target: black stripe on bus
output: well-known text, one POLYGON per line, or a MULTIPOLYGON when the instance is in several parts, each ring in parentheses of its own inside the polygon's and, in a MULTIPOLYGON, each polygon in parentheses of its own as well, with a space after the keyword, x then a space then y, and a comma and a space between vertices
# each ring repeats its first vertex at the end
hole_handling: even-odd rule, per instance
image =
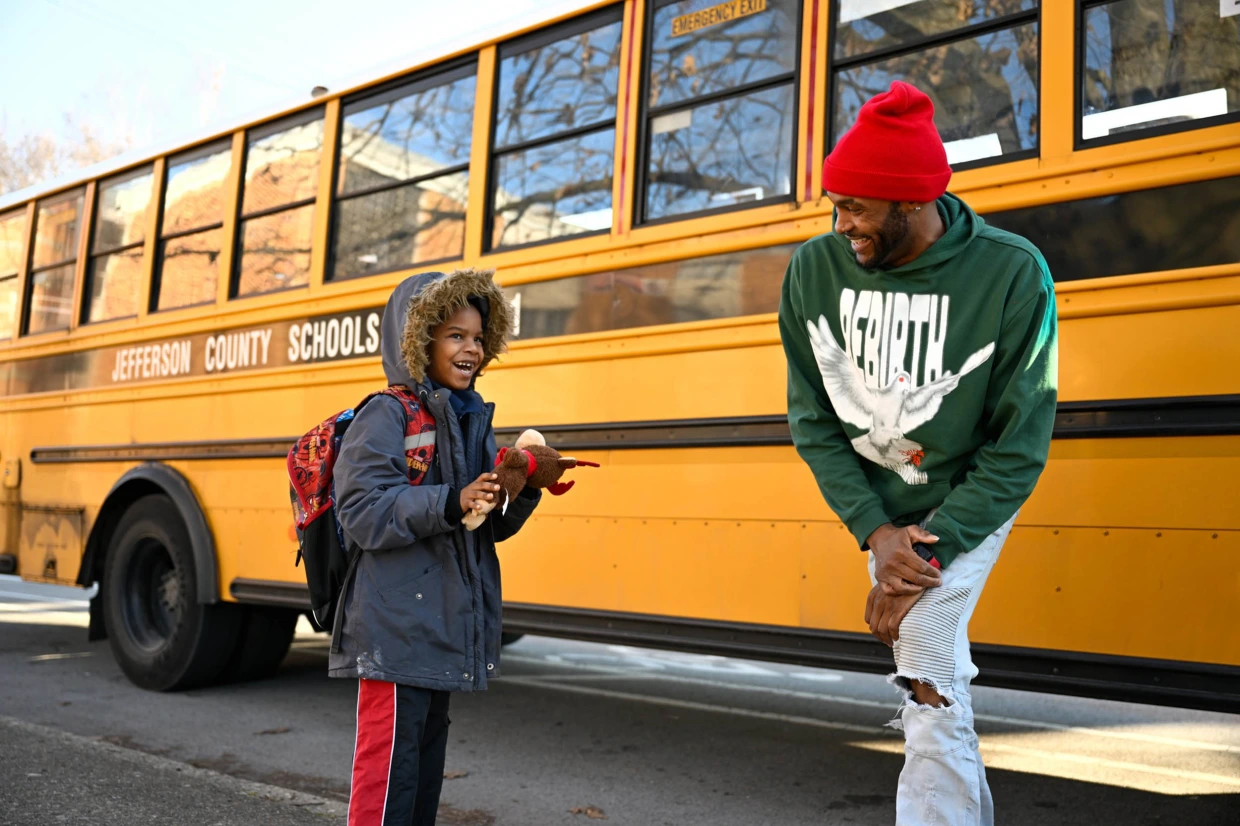
MULTIPOLYGON (((1067 402, 1058 405, 1053 437, 1057 439, 1240 435, 1240 394, 1067 402)), ((785 415, 756 416, 560 425, 537 428, 559 451, 575 451, 772 446, 788 446, 793 443, 785 415)), ((118 461, 168 461, 272 458, 285 457, 296 437, 262 439, 150 443, 114 445, 36 447, 31 450, 30 461, 34 464, 72 463, 118 461)), ((510 446, 524 427, 496 428, 497 443, 510 446)))
MULTIPOLYGON (((640 646, 873 673, 889 673, 892 667, 890 650, 868 634, 778 626, 738 623, 506 602, 503 607, 504 631, 640 646)), ((981 671, 977 684, 1123 701, 1163 704, 1235 713, 1240 711, 1240 667, 1014 647, 973 643, 970 651, 981 671)), ((308 588, 298 583, 243 579, 233 579, 229 592, 240 602, 309 610, 308 588)))

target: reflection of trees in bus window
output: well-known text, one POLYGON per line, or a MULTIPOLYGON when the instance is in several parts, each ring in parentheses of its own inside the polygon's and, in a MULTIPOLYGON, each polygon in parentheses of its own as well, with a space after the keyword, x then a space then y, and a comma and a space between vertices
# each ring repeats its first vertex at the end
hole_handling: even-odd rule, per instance
POLYGON ((1082 69, 1082 139, 1089 140, 1139 130, 1240 113, 1240 16, 1221 17, 1218 2, 1165 2, 1161 0, 1120 0, 1084 10, 1084 65, 1082 69))
POLYGON ((388 90, 346 105, 342 128, 330 280, 388 272, 437 260, 456 258, 463 254, 464 218, 468 201, 468 166, 471 148, 476 66, 470 64, 388 90))
POLYGON ((317 119, 271 132, 272 127, 260 130, 250 138, 246 156, 242 212, 246 215, 315 198, 317 192, 319 159, 321 154, 323 135, 323 120, 317 119))
POLYGON ((144 247, 147 211, 150 204, 154 176, 149 166, 142 170, 100 183, 96 203, 95 227, 91 243, 92 257, 88 263, 85 320, 91 322, 134 316, 138 313, 141 280, 144 273, 144 247))
POLYGON ((577 128, 614 121, 619 77, 619 50, 623 24, 618 21, 573 35, 541 47, 504 57, 499 68, 499 78, 495 146, 502 148, 577 128))
POLYGON ((616 104, 619 73, 619 51, 622 29, 618 6, 577 20, 567 26, 501 46, 497 80, 497 100, 491 188, 492 222, 489 239, 491 248, 524 244, 593 231, 604 231, 611 228, 616 104))
POLYGON ((862 105, 873 96, 887 90, 894 79, 909 82, 926 93, 935 105, 935 122, 953 165, 1034 149, 1038 146, 1038 23, 1032 22, 870 63, 851 64, 835 73, 833 141, 837 142, 853 124, 862 105))
POLYGON ((170 158, 168 162, 161 231, 164 236, 218 224, 223 219, 222 188, 231 167, 231 150, 227 141, 170 158))
POLYGON ((792 135, 797 115, 792 85, 784 85, 742 97, 728 99, 657 117, 651 120, 651 157, 647 188, 647 218, 653 219, 675 214, 762 200, 791 193, 792 135))
POLYGON ((651 220, 789 197, 791 193, 796 102, 794 77, 801 5, 795 0, 751 0, 735 6, 735 16, 722 22, 712 11, 718 4, 707 0, 676 0, 660 4, 653 14, 646 94, 646 168, 643 182, 642 219, 651 220))
POLYGON ((839 15, 836 29, 834 55, 838 58, 854 57, 881 49, 888 49, 936 35, 943 35, 968 26, 986 22, 1011 14, 1036 8, 1039 0, 843 0, 839 4, 839 15))
POLYGON ((343 120, 337 192, 343 194, 368 190, 379 184, 413 179, 445 168, 469 164, 471 150, 476 66, 467 66, 464 75, 453 80, 431 79, 440 83, 425 89, 417 82, 347 106, 343 120))
POLYGON ((36 214, 34 250, 28 290, 30 298, 25 312, 27 332, 31 334, 69 328, 72 318, 72 302, 75 267, 84 197, 84 191, 80 189, 39 203, 36 214))
POLYGON ((308 285, 313 221, 313 204, 300 207, 246 220, 241 225, 241 262, 236 295, 243 296, 308 285))
POLYGON ((797 0, 766 0, 764 10, 674 35, 676 20, 717 4, 717 0, 673 0, 662 4, 654 11, 647 102, 650 108, 665 106, 793 72, 796 67, 799 7, 797 0))
POLYGON ((0 278, 16 275, 21 267, 21 256, 25 233, 25 211, 21 210, 0 217, 0 278))
POLYGON ((496 165, 496 199, 492 246, 515 245, 586 231, 609 229, 612 222, 611 200, 613 175, 614 129, 610 128, 565 141, 500 156, 496 165))
POLYGON ((345 200, 338 203, 334 278, 351 277, 387 272, 427 262, 458 257, 463 254, 465 211, 468 189, 468 173, 458 173, 345 200))
POLYGON ((223 233, 222 229, 213 229, 179 236, 162 242, 160 251, 161 271, 156 310, 166 310, 213 303, 217 300, 217 284, 223 233))

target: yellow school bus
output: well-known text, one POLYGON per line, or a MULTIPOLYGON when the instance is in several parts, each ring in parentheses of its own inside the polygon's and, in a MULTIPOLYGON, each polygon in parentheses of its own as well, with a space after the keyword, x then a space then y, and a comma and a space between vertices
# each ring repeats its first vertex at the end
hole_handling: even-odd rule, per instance
POLYGON ((1213 2, 1026 0, 627 0, 603 4, 211 136, 67 185, 15 193, 0 200, 0 565, 31 580, 100 585, 91 620, 135 681, 158 689, 265 674, 279 664, 307 595, 296 555, 283 458, 295 436, 381 385, 377 330, 390 289, 413 272, 469 266, 494 267, 520 314, 519 340, 479 385, 497 405, 501 441, 532 425, 552 444, 603 464, 567 496, 545 500, 524 533, 503 547, 506 629, 882 672, 891 655, 865 632, 865 562, 792 448, 785 415, 785 368, 775 317, 782 272, 796 245, 832 227, 818 169, 863 102, 901 77, 930 93, 955 174, 951 188, 992 223, 1030 237, 1044 252, 1056 280, 1061 335, 1060 404, 1049 466, 1021 515, 971 626, 983 682, 1030 689, 1239 710, 1240 512, 1233 461, 1240 461, 1240 170, 1240 7, 1213 2))

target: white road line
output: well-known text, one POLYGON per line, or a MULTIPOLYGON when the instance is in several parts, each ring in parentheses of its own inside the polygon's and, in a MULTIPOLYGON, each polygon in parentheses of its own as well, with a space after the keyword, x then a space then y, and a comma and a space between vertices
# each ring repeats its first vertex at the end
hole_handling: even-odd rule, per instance
POLYGON ((88 606, 89 602, 87 599, 73 599, 40 595, 29 594, 10 591, 0 590, 0 597, 4 597, 14 599, 26 601, 46 603, 65 603, 78 604, 84 607, 88 606))
POLYGON ((92 652, 68 652, 64 653, 59 653, 40 655, 30 657, 27 661, 32 663, 38 662, 83 658, 94 656, 92 652))
MULTIPOLYGON (((615 674, 630 674, 635 678, 652 679, 681 684, 715 688, 724 687, 741 691, 873 708, 893 713, 899 708, 899 700, 894 697, 890 702, 886 702, 765 686, 749 685, 723 681, 669 675, 647 670, 631 671, 622 668, 592 665, 588 666, 562 662, 551 663, 539 658, 505 654, 502 660, 527 664, 615 674)), ((979 721, 1105 738, 1138 742, 1205 751, 1240 754, 1240 746, 1156 735, 1083 727, 997 715, 975 714, 975 719, 979 721)))

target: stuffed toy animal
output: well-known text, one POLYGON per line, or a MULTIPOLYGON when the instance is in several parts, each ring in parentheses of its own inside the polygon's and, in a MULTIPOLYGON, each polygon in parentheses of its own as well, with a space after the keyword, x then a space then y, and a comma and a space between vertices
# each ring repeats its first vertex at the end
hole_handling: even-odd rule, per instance
POLYGON ((526 430, 521 433, 512 449, 501 448, 493 471, 498 477, 496 481, 501 487, 494 500, 467 513, 461 521, 471 532, 481 525, 487 515, 497 504, 505 514, 508 504, 526 487, 545 489, 553 495, 563 495, 574 485, 574 481, 563 483, 559 481, 566 470, 579 466, 600 467, 597 463, 562 456, 559 452, 547 446, 544 437, 536 430, 526 430))

